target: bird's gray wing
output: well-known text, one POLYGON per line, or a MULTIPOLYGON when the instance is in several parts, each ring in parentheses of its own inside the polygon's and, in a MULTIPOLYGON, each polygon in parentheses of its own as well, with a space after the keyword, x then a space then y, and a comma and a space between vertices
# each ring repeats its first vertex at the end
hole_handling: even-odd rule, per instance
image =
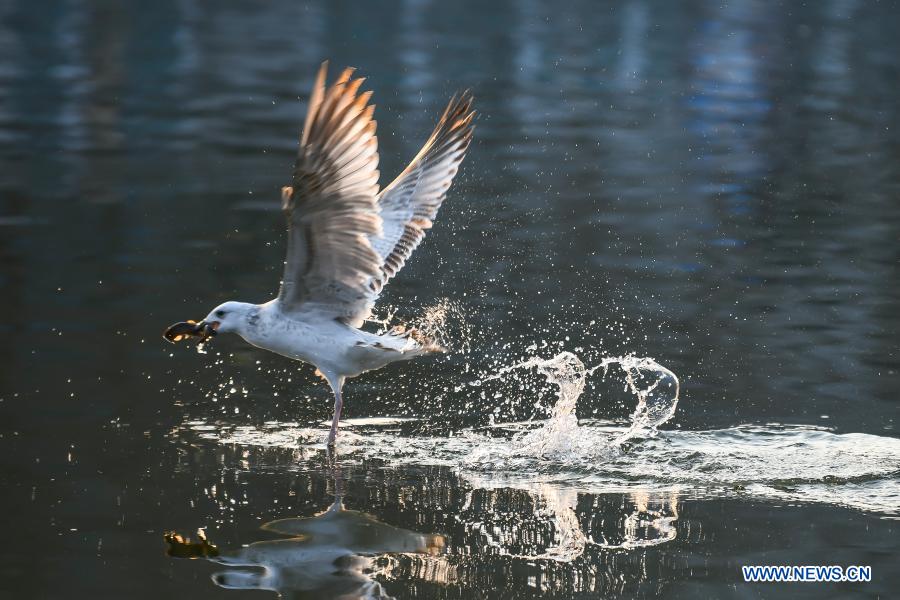
POLYGON ((383 287, 403 266, 413 251, 424 238, 425 232, 432 224, 470 143, 474 127, 472 123, 475 114, 472 108, 473 96, 468 91, 452 98, 433 132, 421 150, 403 172, 378 195, 378 207, 383 222, 381 235, 369 235, 372 245, 382 261, 379 274, 372 282, 373 289, 377 294, 383 287))
POLYGON ((312 93, 293 175, 293 185, 282 190, 283 207, 288 221, 288 248, 279 299, 284 311, 294 312, 314 310, 349 323, 361 324, 375 298, 371 282, 381 274, 382 257, 375 251, 370 240, 382 236, 382 222, 377 205, 378 185, 376 123, 373 119, 374 106, 368 104, 372 92, 357 94, 363 79, 352 79, 353 69, 346 69, 330 87, 325 87, 327 63, 322 63, 312 93))

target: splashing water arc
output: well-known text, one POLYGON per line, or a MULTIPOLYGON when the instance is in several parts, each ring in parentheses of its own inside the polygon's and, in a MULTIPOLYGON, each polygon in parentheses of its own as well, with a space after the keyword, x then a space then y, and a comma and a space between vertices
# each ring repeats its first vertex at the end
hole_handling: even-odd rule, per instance
MULTIPOLYGON (((657 428, 673 416, 679 400, 680 382, 674 373, 651 358, 631 356, 604 358, 600 364, 588 369, 577 355, 566 351, 548 359, 534 358, 505 368, 477 383, 498 379, 516 369, 535 368, 552 384, 558 387, 558 398, 552 409, 551 416, 540 428, 515 435, 506 454, 560 461, 573 456, 581 457, 607 453, 637 435, 654 436, 657 428), (596 439, 581 435, 576 414, 577 403, 583 392, 588 376, 602 368, 605 377, 611 365, 618 365, 624 372, 627 387, 638 399, 629 427, 619 435, 599 445, 596 439)), ((494 460, 496 455, 489 456, 484 451, 473 453, 468 462, 472 465, 494 460)))
MULTIPOLYGON (((612 548, 661 542, 670 538, 676 496, 699 498, 751 495, 758 498, 840 505, 896 517, 900 515, 900 438, 855 433, 838 433, 810 425, 744 425, 723 429, 687 431, 657 429, 675 414, 681 387, 677 375, 652 359, 632 356, 604 358, 600 363, 587 369, 581 359, 569 351, 547 359, 531 358, 468 384, 477 388, 494 379, 510 379, 513 371, 533 368, 557 389, 549 418, 463 429, 447 435, 398 436, 400 424, 411 419, 365 418, 346 420, 342 441, 342 457, 344 461, 382 460, 393 464, 431 464, 451 467, 466 480, 481 487, 504 486, 534 490, 547 485, 562 494, 572 486, 597 493, 634 493, 634 519, 626 523, 636 534, 622 538, 619 531, 596 543, 612 548), (613 365, 623 372, 625 389, 637 398, 636 406, 627 422, 577 420, 575 410, 589 376, 600 370, 605 377, 613 365)), ((321 449, 322 431, 288 422, 267 421, 262 427, 218 421, 188 420, 183 426, 201 439, 244 446, 289 448, 309 457, 321 449)), ((515 395, 506 399, 517 403, 534 397, 515 395)))

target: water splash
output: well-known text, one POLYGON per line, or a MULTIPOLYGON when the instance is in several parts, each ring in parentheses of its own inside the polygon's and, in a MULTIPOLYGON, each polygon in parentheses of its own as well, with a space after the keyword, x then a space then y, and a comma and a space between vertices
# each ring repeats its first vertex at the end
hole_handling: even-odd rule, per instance
MULTIPOLYGON (((505 379, 515 370, 536 369, 557 391, 549 419, 499 424, 438 435, 403 433, 410 420, 364 419, 342 421, 341 454, 343 460, 382 460, 392 465, 445 465, 476 486, 497 485, 533 490, 545 485, 560 493, 570 490, 598 493, 650 494, 651 502, 634 501, 633 517, 599 544, 623 547, 668 540, 677 514, 673 502, 657 503, 669 493, 682 498, 753 497, 773 500, 825 503, 900 517, 900 439, 860 433, 839 434, 817 427, 802 425, 742 425, 726 429, 691 431, 657 429, 675 414, 681 386, 675 373, 651 359, 632 356, 610 357, 589 368, 572 352, 563 352, 549 359, 533 358, 501 369, 469 385, 479 387, 492 380, 505 379), (625 388, 637 398, 635 409, 627 423, 591 420, 579 423, 574 412, 590 375, 601 371, 605 378, 614 366, 624 372, 625 388)), ((292 449, 300 460, 316 455, 323 448, 324 430, 299 427, 293 423, 269 422, 259 427, 226 422, 190 421, 172 434, 181 436, 186 429, 201 438, 225 444, 292 449)), ((546 504, 558 515, 569 501, 546 497, 546 504)), ((521 394, 496 400, 521 403, 521 394)))
POLYGON ((674 373, 650 358, 630 356, 605 358, 597 365, 588 369, 576 354, 563 352, 549 359, 534 358, 502 369, 496 373, 474 383, 479 386, 488 381, 499 379, 515 370, 534 368, 558 389, 557 400, 552 409, 550 418, 537 429, 521 432, 515 435, 505 451, 498 455, 495 450, 482 449, 473 453, 467 460, 467 465, 498 466, 505 461, 521 462, 523 458, 539 458, 556 462, 578 459, 608 457, 626 441, 639 435, 652 436, 656 434, 657 428, 673 416, 679 400, 680 382, 674 373), (582 435, 576 414, 577 403, 583 392, 588 376, 602 369, 605 376, 612 365, 618 365, 624 372, 627 387, 638 400, 628 429, 599 443, 595 437, 582 435))
POLYGON ((462 304, 444 297, 434 304, 424 308, 421 313, 409 319, 405 319, 399 316, 400 308, 388 305, 382 306, 377 314, 373 314, 367 321, 378 326, 377 333, 382 334, 395 329, 405 330, 416 329, 440 346, 458 353, 468 353, 471 348, 472 326, 464 311, 462 304))
POLYGON ((631 416, 631 427, 613 443, 619 444, 640 434, 655 435, 658 427, 674 416, 680 396, 680 381, 674 373, 651 358, 628 355, 622 357, 604 358, 599 365, 587 371, 588 376, 602 367, 605 376, 610 365, 618 364, 625 373, 627 387, 639 399, 634 412, 631 416))

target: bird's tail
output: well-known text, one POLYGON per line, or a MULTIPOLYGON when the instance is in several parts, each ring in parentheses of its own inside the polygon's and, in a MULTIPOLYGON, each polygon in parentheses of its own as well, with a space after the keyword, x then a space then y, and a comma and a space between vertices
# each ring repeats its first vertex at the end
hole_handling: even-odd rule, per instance
MULTIPOLYGON (((350 350, 350 354, 360 373, 367 371, 381 368, 393 362, 409 360, 426 354, 446 352, 445 348, 429 336, 416 329, 395 328, 385 333, 379 334, 358 331, 357 335, 361 337, 350 350)), ((348 376, 355 376, 359 373, 352 373, 348 376)))
POLYGON ((413 352, 417 354, 442 353, 446 353, 447 349, 435 338, 426 334, 422 330, 412 327, 409 328, 399 325, 391 329, 387 335, 404 341, 402 352, 413 352))

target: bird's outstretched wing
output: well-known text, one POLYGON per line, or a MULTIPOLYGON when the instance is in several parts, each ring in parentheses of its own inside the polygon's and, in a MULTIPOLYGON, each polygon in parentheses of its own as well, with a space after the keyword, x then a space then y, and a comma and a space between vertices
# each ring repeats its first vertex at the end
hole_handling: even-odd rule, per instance
POLYGON ((382 233, 369 235, 372 246, 382 261, 378 275, 371 281, 372 289, 377 294, 383 287, 403 266, 413 251, 424 238, 425 230, 431 227, 433 221, 471 141, 474 127, 472 123, 475 113, 472 109, 473 96, 467 91, 450 101, 434 131, 418 154, 401 174, 378 195, 378 208, 383 222, 382 233))
POLYGON ((279 300, 284 310, 290 312, 315 310, 350 323, 361 323, 376 297, 371 283, 382 274, 383 257, 373 248, 371 240, 382 236, 382 221, 378 208, 378 158, 374 107, 368 104, 371 92, 357 94, 363 79, 352 79, 353 69, 346 69, 330 87, 325 87, 327 63, 323 63, 317 76, 311 97, 293 175, 293 185, 282 190, 283 207, 288 219, 288 248, 279 300))

